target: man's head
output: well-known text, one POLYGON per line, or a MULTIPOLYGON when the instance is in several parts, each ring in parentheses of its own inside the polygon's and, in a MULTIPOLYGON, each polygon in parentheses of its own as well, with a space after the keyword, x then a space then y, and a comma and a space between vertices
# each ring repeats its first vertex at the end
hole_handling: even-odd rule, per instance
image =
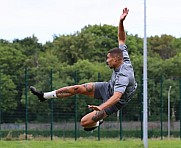
POLYGON ((112 49, 111 49, 108 51, 107 58, 106 62, 109 67, 112 68, 118 68, 123 62, 123 54, 120 48, 114 48, 112 49))

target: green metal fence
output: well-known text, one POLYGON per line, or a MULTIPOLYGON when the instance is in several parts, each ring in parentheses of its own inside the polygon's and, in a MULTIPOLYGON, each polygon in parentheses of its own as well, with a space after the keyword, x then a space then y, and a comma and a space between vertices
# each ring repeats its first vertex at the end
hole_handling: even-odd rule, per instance
MULTIPOLYGON (((31 94, 29 90, 29 85, 34 85, 41 89, 47 89, 44 91, 50 91, 58 88, 58 86, 62 87, 65 85, 63 80, 66 80, 69 85, 80 84, 79 74, 80 75, 78 71, 73 72, 69 75, 64 75, 63 71, 59 72, 51 70, 47 73, 44 73, 41 79, 32 81, 32 77, 36 74, 32 74, 31 70, 26 68, 24 71, 24 86, 22 98, 25 102, 20 104, 21 109, 10 111, 11 110, 5 111, 1 106, 0 111, 0 139, 7 139, 8 137, 18 139, 21 135, 25 135, 25 140, 29 139, 29 135, 36 137, 49 137, 52 141, 54 137, 65 138, 74 138, 76 140, 81 137, 97 137, 97 139, 101 141, 101 137, 116 137, 121 140, 127 137, 143 138, 143 130, 142 126, 143 116, 142 81, 142 77, 138 83, 138 88, 136 93, 131 102, 117 114, 112 115, 105 120, 103 125, 92 132, 85 132, 79 123, 81 117, 90 111, 87 107, 88 104, 101 104, 100 100, 96 100, 91 98, 80 95, 76 95, 65 99, 51 99, 44 103, 39 103, 36 97, 31 94)), ((149 93, 148 98, 149 106, 148 118, 149 122, 149 137, 159 137, 162 139, 167 136, 167 108, 166 104, 167 99, 166 92, 169 85, 173 85, 174 94, 176 94, 172 100, 172 109, 176 112, 172 112, 172 121, 171 136, 176 137, 181 137, 181 80, 175 79, 177 80, 171 81, 163 78, 157 79, 159 80, 151 79, 148 83, 149 93)), ((3 96, 1 93, 3 82, 0 74, 0 101, 2 107, 3 96)), ((97 79, 94 81, 101 81, 101 73, 97 73, 97 79)))

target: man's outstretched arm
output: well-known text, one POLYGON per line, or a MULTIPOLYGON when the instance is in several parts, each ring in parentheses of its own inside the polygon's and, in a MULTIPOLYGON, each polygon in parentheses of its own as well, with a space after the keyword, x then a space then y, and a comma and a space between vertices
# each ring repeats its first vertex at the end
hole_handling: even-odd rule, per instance
POLYGON ((126 40, 126 33, 125 32, 123 23, 127 15, 128 15, 129 9, 125 8, 123 10, 122 16, 121 14, 118 28, 118 41, 119 45, 124 44, 125 44, 126 40))
POLYGON ((94 105, 88 105, 88 107, 94 110, 98 111, 103 110, 110 107, 114 105, 119 101, 120 101, 121 96, 122 98, 122 93, 120 92, 114 92, 113 96, 110 97, 107 101, 102 104, 98 106, 94 105))

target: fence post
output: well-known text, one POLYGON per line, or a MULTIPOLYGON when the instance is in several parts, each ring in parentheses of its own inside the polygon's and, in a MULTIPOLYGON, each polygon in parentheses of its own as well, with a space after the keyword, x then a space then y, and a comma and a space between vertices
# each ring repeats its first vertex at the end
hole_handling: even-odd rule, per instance
MULTIPOLYGON (((74 96, 75 104, 75 142, 77 139, 77 95, 74 96)), ((74 80, 76 86, 77 83, 77 71, 75 71, 74 74, 74 80)))
POLYGON ((139 94, 141 106, 140 104, 140 114, 141 128, 141 140, 143 140, 143 78, 141 75, 141 79, 140 90, 139 94))
POLYGON ((180 81, 179 89, 180 87, 179 93, 180 91, 180 140, 181 138, 181 77, 179 83, 180 81))
POLYGON ((27 139, 28 131, 28 94, 27 96, 28 88, 27 75, 27 68, 25 68, 25 94, 26 108, 26 115, 25 128, 25 132, 26 134, 25 137, 27 141, 28 137, 27 139))
MULTIPOLYGON (((98 141, 100 141, 100 126, 98 126, 98 141)), ((101 78, 100 72, 98 72, 98 83, 100 80, 100 76, 101 78)), ((98 102, 100 105, 100 100, 98 98, 98 102)))
POLYGON ((161 76, 160 84, 160 88, 161 86, 160 91, 160 115, 161 129, 160 133, 161 131, 160 135, 161 133, 161 141, 163 138, 163 115, 162 117, 163 111, 163 94, 162 96, 163 91, 162 86, 163 88, 163 79, 161 76))
MULTIPOLYGON (((53 109, 54 105, 53 107, 54 103, 54 99, 52 97, 51 100, 51 118, 50 116, 51 120, 50 118, 51 122, 51 128, 50 126, 51 130, 50 128, 51 132, 50 131, 51 134, 51 140, 53 140, 53 113, 54 107, 53 109)), ((53 89, 53 71, 51 68, 50 77, 50 82, 51 92, 53 89)))
POLYGON ((122 109, 120 109, 119 114, 120 119, 119 117, 120 121, 120 140, 122 140, 122 135, 123 137, 122 131, 123 133, 122 126, 122 109))
MULTIPOLYGON (((1 103, 2 96, 1 93, 1 71, 0 73, 0 105, 1 103)), ((1 132, 1 104, 0 107, 0 141, 1 139, 1 135, 2 137, 1 132)))

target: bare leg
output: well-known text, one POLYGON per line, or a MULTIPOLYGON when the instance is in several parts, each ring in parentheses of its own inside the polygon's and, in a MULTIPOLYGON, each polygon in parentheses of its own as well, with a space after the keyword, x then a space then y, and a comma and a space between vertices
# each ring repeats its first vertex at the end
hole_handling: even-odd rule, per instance
POLYGON ((87 84, 77 85, 64 87, 57 90, 56 89, 56 94, 57 98, 62 98, 72 96, 76 94, 82 94, 92 97, 94 97, 95 84, 93 83, 85 83, 87 84))
POLYGON ((37 96, 39 100, 39 102, 43 102, 47 100, 47 99, 54 98, 62 98, 72 96, 76 94, 82 94, 92 97, 94 97, 95 85, 95 83, 86 83, 86 84, 70 86, 64 87, 57 90, 56 90, 49 92, 45 92, 37 91, 35 87, 31 86, 30 85, 30 90, 33 94, 37 96))
POLYGON ((90 113, 89 113, 82 118, 81 121, 81 126, 82 126, 86 128, 92 127, 96 125, 97 121, 101 121, 99 120, 106 118, 107 116, 106 112, 103 110, 99 111, 94 111, 90 113))

